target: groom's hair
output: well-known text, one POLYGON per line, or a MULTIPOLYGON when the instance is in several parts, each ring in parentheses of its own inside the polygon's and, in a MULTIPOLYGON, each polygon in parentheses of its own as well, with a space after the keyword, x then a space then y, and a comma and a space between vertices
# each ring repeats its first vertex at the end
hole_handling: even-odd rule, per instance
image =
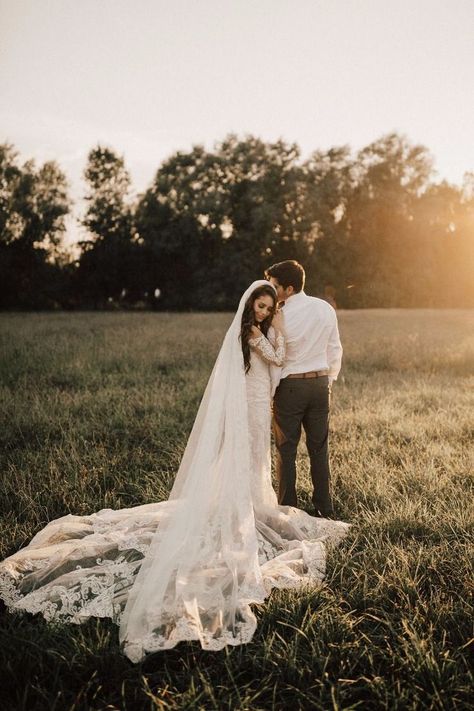
POLYGON ((265 276, 268 280, 271 277, 277 278, 279 284, 284 288, 292 285, 296 294, 303 289, 305 282, 305 271, 302 265, 295 260, 285 260, 285 261, 275 264, 268 268, 265 272, 265 276))

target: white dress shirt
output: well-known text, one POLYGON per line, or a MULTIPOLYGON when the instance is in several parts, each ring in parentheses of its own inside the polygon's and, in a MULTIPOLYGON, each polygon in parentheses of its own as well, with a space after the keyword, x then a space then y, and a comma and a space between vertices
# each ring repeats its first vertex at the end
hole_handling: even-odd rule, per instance
POLYGON ((336 380, 340 370, 343 350, 341 344, 338 329, 336 312, 330 304, 324 300, 306 295, 303 290, 291 296, 286 300, 283 310, 286 338, 286 356, 280 376, 281 380, 291 374, 323 370, 328 370, 329 382, 336 380))

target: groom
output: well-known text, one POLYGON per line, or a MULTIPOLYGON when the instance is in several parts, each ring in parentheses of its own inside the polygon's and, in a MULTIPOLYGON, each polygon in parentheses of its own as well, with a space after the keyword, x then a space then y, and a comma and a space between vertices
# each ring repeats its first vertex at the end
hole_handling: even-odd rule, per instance
POLYGON ((305 430, 312 482, 314 487, 312 500, 315 508, 315 514, 324 517, 334 514, 330 490, 330 474, 328 454, 329 408, 331 385, 337 378, 341 366, 342 352, 335 310, 324 300, 306 295, 303 290, 305 279, 305 270, 297 261, 287 260, 274 265, 266 270, 265 277, 276 287, 278 302, 284 302, 283 312, 287 339, 286 356, 282 369, 280 382, 274 397, 273 410, 273 423, 277 453, 276 470, 279 485, 278 500, 281 505, 297 506, 296 483, 296 456, 302 425, 305 430))

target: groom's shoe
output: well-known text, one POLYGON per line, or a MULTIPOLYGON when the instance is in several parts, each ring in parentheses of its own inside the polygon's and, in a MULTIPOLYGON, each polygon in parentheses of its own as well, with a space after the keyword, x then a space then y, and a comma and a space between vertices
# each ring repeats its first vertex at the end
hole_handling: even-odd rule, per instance
POLYGON ((318 517, 328 519, 332 519, 334 516, 334 511, 333 509, 323 510, 323 511, 316 509, 314 515, 316 517, 318 517))

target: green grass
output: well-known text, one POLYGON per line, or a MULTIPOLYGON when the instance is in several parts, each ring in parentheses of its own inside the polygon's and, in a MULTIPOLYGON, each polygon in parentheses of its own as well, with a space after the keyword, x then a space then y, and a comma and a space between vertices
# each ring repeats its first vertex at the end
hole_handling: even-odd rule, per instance
MULTIPOLYGON (((320 589, 274 592, 265 605, 255 607, 259 624, 252 644, 218 653, 205 652, 196 644, 183 643, 173 650, 149 656, 142 665, 132 665, 119 651, 117 628, 108 621, 93 620, 81 627, 49 627, 41 618, 0 613, 1 706, 9 710, 164 709, 390 709, 470 709, 473 675, 468 660, 472 636, 473 483, 469 448, 472 437, 474 350, 474 313, 469 311, 379 310, 340 312, 339 319, 345 352, 343 373, 333 389, 331 451, 337 516, 354 524, 350 536, 330 555, 327 579, 320 589)), ((105 507, 123 507, 166 498, 202 393, 230 316, 203 314, 62 313, 58 314, 0 314, 0 400, 1 404, 0 553, 2 559, 24 545, 49 520, 68 513, 86 514, 105 507)), ((302 447, 299 455, 301 507, 309 507, 308 459, 302 447)))

